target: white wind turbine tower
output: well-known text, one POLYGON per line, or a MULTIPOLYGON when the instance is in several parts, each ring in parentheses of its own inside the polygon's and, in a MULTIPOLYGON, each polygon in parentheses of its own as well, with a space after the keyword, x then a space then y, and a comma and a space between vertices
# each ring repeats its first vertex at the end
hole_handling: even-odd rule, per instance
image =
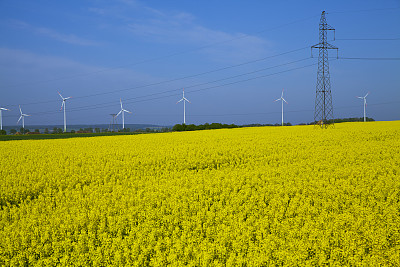
POLYGON ((356 97, 364 100, 364 122, 366 122, 366 109, 367 103, 366 98, 369 94, 371 92, 369 92, 363 97, 358 97, 360 96, 356 97))
POLYGON ((284 119, 284 110, 283 105, 284 107, 283 103, 284 105, 283 101, 284 102, 287 104, 289 103, 283 98, 284 88, 282 91, 281 97, 275 100, 274 102, 278 101, 282 101, 282 125, 283 127, 284 119))
POLYGON ((29 115, 22 113, 21 107, 19 106, 20 111, 21 115, 18 121, 17 120, 17 125, 22 118, 22 128, 25 129, 24 124, 24 117, 27 116, 32 116, 30 115, 29 115))
POLYGON ((123 109, 122 100, 120 99, 121 110, 119 112, 115 117, 119 116, 122 112, 122 122, 123 124, 122 129, 126 128, 124 126, 124 113, 126 112, 131 114, 133 112, 131 112, 127 110, 123 109))
POLYGON ((183 123, 186 124, 185 105, 185 101, 189 103, 191 103, 186 97, 185 99, 184 92, 184 87, 183 90, 183 95, 182 99, 179 100, 176 104, 180 103, 179 102, 183 101, 183 105, 184 103, 183 108, 184 106, 183 113, 183 123))
POLYGON ((2 120, 2 112, 3 110, 8 111, 10 110, 5 108, 0 108, 0 130, 4 130, 3 129, 2 125, 3 127, 2 120))
POLYGON ((71 98, 71 97, 64 98, 60 93, 59 91, 58 93, 62 99, 62 105, 60 110, 64 109, 64 134, 66 131, 66 102, 65 104, 66 100, 67 100, 71 98))

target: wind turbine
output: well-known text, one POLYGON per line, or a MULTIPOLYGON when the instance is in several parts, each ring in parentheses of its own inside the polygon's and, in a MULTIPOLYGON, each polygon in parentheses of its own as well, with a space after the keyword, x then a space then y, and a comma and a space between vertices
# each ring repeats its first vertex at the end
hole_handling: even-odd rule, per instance
POLYGON ((4 108, 0 108, 0 130, 3 130, 3 128, 2 125, 3 127, 2 122, 2 110, 9 111, 9 109, 4 108))
POLYGON ((24 117, 27 116, 32 116, 30 115, 29 115, 22 113, 21 107, 19 106, 20 111, 21 115, 18 121, 17 120, 17 125, 22 118, 22 127, 25 131, 24 122, 24 117))
POLYGON ((360 96, 356 97, 364 100, 364 122, 366 122, 366 109, 367 103, 366 98, 369 94, 371 92, 369 92, 363 97, 358 97, 360 96))
POLYGON ((184 87, 183 90, 183 95, 182 99, 179 100, 176 104, 177 104, 182 101, 183 101, 183 105, 184 103, 183 108, 184 106, 183 112, 184 110, 183 115, 183 123, 186 124, 186 120, 185 117, 186 117, 185 113, 186 115, 185 110, 185 101, 188 101, 186 102, 191 103, 186 97, 185 99, 184 92, 184 87))
POLYGON ((124 113, 127 112, 131 114, 133 113, 127 110, 123 109, 122 100, 120 99, 121 110, 119 112, 115 117, 119 116, 122 112, 122 120, 123 124, 122 128, 124 129, 124 113))
POLYGON ((67 100, 71 98, 71 97, 64 98, 60 93, 59 91, 58 93, 62 99, 62 105, 60 110, 64 109, 64 134, 66 131, 66 102, 65 104, 66 100, 67 100))
POLYGON ((282 91, 281 97, 275 100, 274 102, 278 101, 282 101, 282 125, 283 127, 284 119, 284 113, 283 109, 284 111, 283 106, 284 106, 283 103, 285 102, 287 104, 289 103, 283 98, 284 88, 282 91))

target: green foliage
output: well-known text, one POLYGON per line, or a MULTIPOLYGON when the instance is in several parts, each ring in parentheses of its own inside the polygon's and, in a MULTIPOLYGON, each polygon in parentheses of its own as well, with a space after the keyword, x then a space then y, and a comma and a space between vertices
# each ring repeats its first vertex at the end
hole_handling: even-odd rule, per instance
POLYGON ((215 123, 209 124, 207 123, 203 125, 197 125, 197 126, 193 124, 185 125, 187 124, 177 124, 173 126, 172 131, 190 131, 203 130, 216 129, 231 128, 235 128, 239 127, 239 126, 232 124, 228 125, 228 124, 215 123))
POLYGON ((155 133, 166 132, 170 132, 171 130, 170 128, 164 127, 160 129, 151 128, 141 129, 137 129, 133 132, 144 133, 155 133))
POLYGON ((0 130, 0 135, 6 135, 8 133, 4 130, 0 130))
POLYGON ((63 133, 63 129, 55 127, 54 126, 52 133, 53 134, 62 134, 63 133))
MULTIPOLYGON (((364 120, 364 118, 362 117, 360 118, 351 118, 335 119, 334 121, 335 123, 348 122, 363 122, 364 120)), ((366 121, 376 121, 372 118, 366 117, 366 121)))
MULTIPOLYGON (((362 117, 358 118, 342 118, 334 119, 333 122, 335 123, 352 122, 364 122, 364 118, 362 117)), ((372 118, 366 117, 366 121, 376 121, 372 118)), ((332 123, 332 120, 328 120, 327 123, 332 123)), ((316 124, 319 122, 311 122, 313 123, 309 123, 312 124, 316 124)))
POLYGON ((119 132, 130 132, 131 131, 130 128, 126 128, 119 130, 119 132))

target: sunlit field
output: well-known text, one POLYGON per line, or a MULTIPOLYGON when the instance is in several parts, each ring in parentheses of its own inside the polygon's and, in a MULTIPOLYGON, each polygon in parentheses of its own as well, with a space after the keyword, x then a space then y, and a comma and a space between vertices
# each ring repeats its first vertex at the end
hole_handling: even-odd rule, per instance
POLYGON ((299 266, 331 265, 400 266, 400 121, 390 122, 346 123, 336 124, 334 129, 316 129, 312 126, 242 128, 191 132, 49 140, 0 141, 0 265, 12 266, 25 265, 57 265, 102 266, 106 265, 161 266, 169 265, 216 266, 235 265, 260 266, 280 265, 299 266))

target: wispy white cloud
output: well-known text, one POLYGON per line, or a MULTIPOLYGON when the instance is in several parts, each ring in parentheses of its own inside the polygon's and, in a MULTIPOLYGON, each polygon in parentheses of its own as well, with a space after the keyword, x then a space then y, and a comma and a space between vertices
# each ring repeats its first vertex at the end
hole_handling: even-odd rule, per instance
POLYGON ((89 10, 88 11, 99 15, 103 15, 106 14, 107 10, 106 12, 106 9, 100 8, 92 7, 87 9, 89 10))
POLYGON ((254 57, 258 57, 264 55, 268 52, 269 43, 265 40, 256 36, 247 35, 242 33, 232 33, 211 29, 200 25, 195 22, 195 17, 188 13, 181 12, 169 16, 162 14, 154 17, 148 20, 129 24, 129 28, 134 34, 144 36, 151 38, 160 42, 169 43, 189 44, 204 47, 203 51, 218 60, 238 59, 242 59, 254 57))
POLYGON ((173 44, 184 44, 202 48, 202 53, 207 55, 215 60, 232 61, 258 57, 262 56, 268 53, 270 48, 270 43, 266 40, 259 37, 238 32, 228 32, 206 27, 197 22, 196 18, 193 14, 182 11, 173 11, 157 9, 146 5, 136 0, 124 0, 120 2, 124 6, 114 6, 107 9, 108 10, 94 8, 92 12, 101 15, 113 16, 123 20, 123 22, 131 33, 155 42, 173 44), (130 14, 138 14, 133 16, 130 14))
POLYGON ((38 27, 19 20, 13 20, 9 22, 13 26, 18 28, 27 30, 32 32, 58 41, 75 45, 86 46, 95 46, 102 45, 98 42, 97 42, 83 38, 77 36, 73 34, 67 34, 61 33, 49 28, 43 27, 38 27))
POLYGON ((101 66, 90 65, 66 58, 66 57, 42 55, 23 50, 0 47, 0 74, 0 78, 8 79, 9 83, 2 83, 12 87, 20 87, 19 84, 25 84, 28 86, 34 86, 38 84, 52 85, 62 83, 76 84, 87 80, 88 84, 104 79, 98 83, 104 86, 104 80, 108 79, 111 85, 115 84, 122 80, 131 82, 148 83, 157 79, 156 77, 141 73, 125 68, 109 68, 101 66))
MULTIPOLYGON (((160 78, 144 73, 125 68, 106 69, 102 66, 90 65, 62 57, 42 55, 23 50, 0 47, 0 79, 3 83, 0 87, 2 103, 7 103, 13 105, 20 103, 28 103, 45 101, 51 99, 58 99, 57 90, 64 91, 75 97, 93 94, 101 94, 89 100, 86 98, 75 98, 74 102, 79 106, 107 102, 111 99, 115 99, 116 107, 120 98, 134 97, 138 94, 146 94, 155 92, 156 88, 146 88, 129 91, 117 91, 119 90, 134 87, 143 84, 149 84, 160 79, 160 78), (102 96, 101 93, 109 93, 102 96), (110 94, 113 90, 117 90, 110 94)), ((38 111, 51 109, 51 104, 47 105, 40 104, 32 107, 38 111)), ((102 110, 108 116, 109 110, 106 109, 102 110)), ((59 103, 55 103, 58 108, 59 103)))

